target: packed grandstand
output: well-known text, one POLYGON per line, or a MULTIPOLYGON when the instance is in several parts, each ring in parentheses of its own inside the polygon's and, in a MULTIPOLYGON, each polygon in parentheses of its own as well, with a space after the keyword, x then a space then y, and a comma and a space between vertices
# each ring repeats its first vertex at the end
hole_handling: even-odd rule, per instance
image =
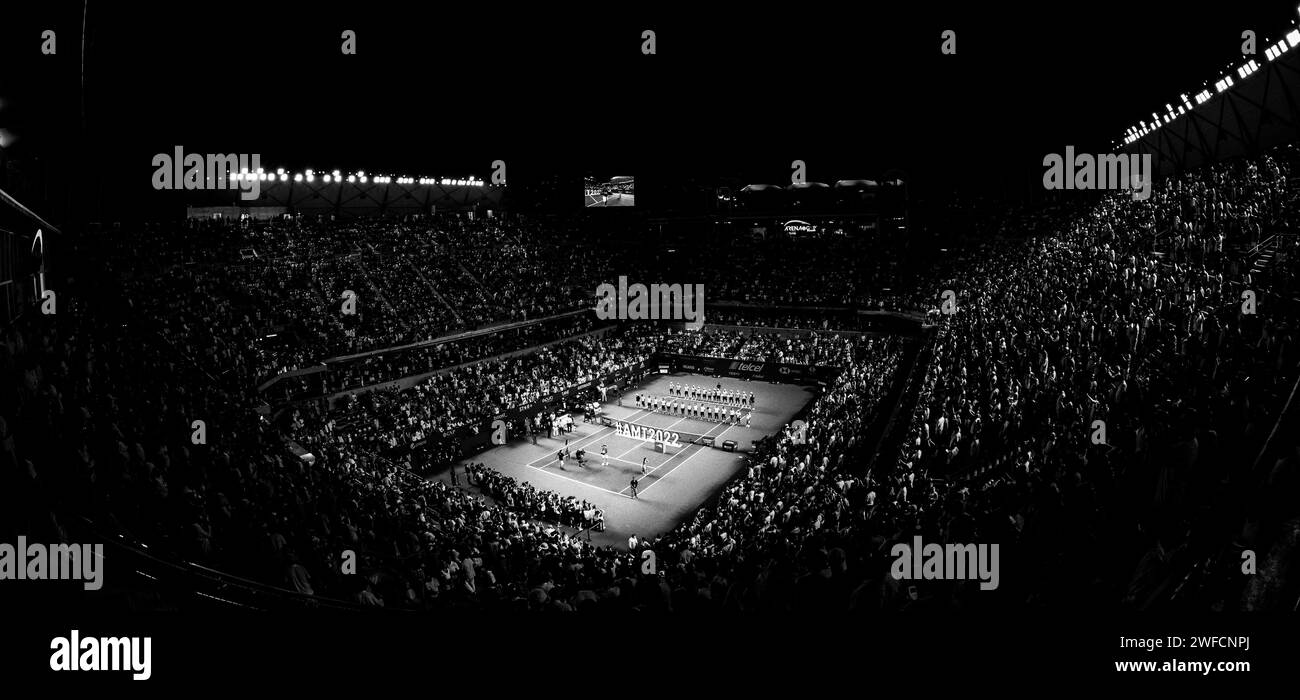
POLYGON ((3 406, 4 505, 31 532, 53 539, 88 530, 162 566, 200 567, 206 586, 268 606, 332 604, 393 609, 662 610, 896 610, 1010 606, 1269 609, 1290 586, 1283 555, 1293 547, 1299 452, 1287 409, 1296 374, 1298 212, 1291 149, 1209 166, 1161 181, 1147 201, 1118 193, 1072 207, 1016 212, 985 223, 996 235, 970 236, 943 257, 908 264, 901 252, 855 236, 683 237, 670 261, 646 254, 644 246, 612 244, 561 222, 508 212, 357 218, 287 216, 265 221, 209 219, 108 228, 75 240, 75 268, 55 319, 22 316, 7 331, 3 351, 8 385, 3 406), (741 472, 670 530, 623 543, 593 539, 593 503, 497 472, 479 459, 484 428, 505 415, 517 441, 551 434, 551 416, 618 396, 671 355, 829 369, 797 419, 747 450, 741 472), (982 596, 975 581, 901 582, 889 574, 891 544, 919 536, 933 541, 1002 542, 1003 586, 982 596), (591 311, 595 287, 619 277, 703 283, 709 298, 704 327, 600 319, 591 311), (1231 577, 1245 549, 1261 552, 1260 578, 1231 577), (340 572, 338 552, 359 553, 359 576, 340 572), (642 550, 657 554, 657 571, 642 570, 642 550), (614 395, 600 396, 607 377, 621 378, 614 395), (1242 310, 1247 290, 1266 314, 1242 310))

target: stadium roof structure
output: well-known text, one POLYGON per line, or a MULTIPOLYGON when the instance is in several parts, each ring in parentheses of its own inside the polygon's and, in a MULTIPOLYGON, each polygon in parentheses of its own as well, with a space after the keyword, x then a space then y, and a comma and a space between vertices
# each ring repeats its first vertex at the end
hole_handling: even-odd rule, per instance
POLYGON ((1165 104, 1165 114, 1152 113, 1153 123, 1131 127, 1121 149, 1126 153, 1151 154, 1153 168, 1158 176, 1166 176, 1211 163, 1236 157, 1257 156, 1274 147, 1290 143, 1300 137, 1300 49, 1300 30, 1292 29, 1285 38, 1266 47, 1264 57, 1249 60, 1192 96, 1181 95, 1181 105, 1165 104))

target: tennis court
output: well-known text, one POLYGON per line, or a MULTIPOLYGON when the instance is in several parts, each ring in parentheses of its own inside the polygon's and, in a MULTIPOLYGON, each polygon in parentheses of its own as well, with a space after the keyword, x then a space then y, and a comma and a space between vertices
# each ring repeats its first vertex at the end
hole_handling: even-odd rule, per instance
POLYGON ((753 441, 779 431, 816 393, 812 387, 681 374, 655 376, 637 388, 604 404, 605 418, 625 422, 623 430, 599 423, 584 423, 579 416, 572 432, 553 438, 539 436, 535 446, 530 438, 517 439, 465 461, 481 462, 500 472, 543 489, 589 501, 605 511, 606 532, 592 534, 592 540, 622 545, 632 533, 648 538, 668 530, 687 517, 746 465, 753 441), (749 427, 655 412, 635 407, 634 395, 638 391, 667 395, 669 381, 753 392, 757 398, 749 427), (720 449, 724 441, 735 441, 737 452, 720 449), (567 447, 571 456, 561 464, 556 454, 567 447), (632 497, 630 482, 634 477, 639 481, 636 498, 632 497), (584 464, 578 464, 575 455, 579 449, 586 451, 584 464), (717 447, 705 447, 703 438, 711 438, 717 447), (602 461, 601 446, 607 447, 608 456, 602 461), (656 442, 665 443, 663 452, 656 450, 656 442))

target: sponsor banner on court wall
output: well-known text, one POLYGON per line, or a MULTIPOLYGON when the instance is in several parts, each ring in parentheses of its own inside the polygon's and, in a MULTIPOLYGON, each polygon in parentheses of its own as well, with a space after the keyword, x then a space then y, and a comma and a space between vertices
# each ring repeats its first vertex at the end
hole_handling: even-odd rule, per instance
POLYGON ((759 379, 777 382, 800 383, 818 383, 827 381, 839 373, 840 369, 831 367, 815 367, 803 365, 765 362, 750 360, 735 360, 720 358, 664 354, 660 360, 667 362, 677 370, 745 379, 759 379))

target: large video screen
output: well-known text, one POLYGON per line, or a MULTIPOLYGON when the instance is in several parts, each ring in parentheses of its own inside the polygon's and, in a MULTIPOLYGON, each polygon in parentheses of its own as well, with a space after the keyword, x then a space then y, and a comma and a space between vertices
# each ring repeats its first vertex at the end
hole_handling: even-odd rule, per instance
POLYGON ((635 206, 635 189, 633 176, 621 175, 605 178, 589 176, 585 178, 584 188, 585 194, 585 207, 589 208, 598 207, 622 207, 635 206))

